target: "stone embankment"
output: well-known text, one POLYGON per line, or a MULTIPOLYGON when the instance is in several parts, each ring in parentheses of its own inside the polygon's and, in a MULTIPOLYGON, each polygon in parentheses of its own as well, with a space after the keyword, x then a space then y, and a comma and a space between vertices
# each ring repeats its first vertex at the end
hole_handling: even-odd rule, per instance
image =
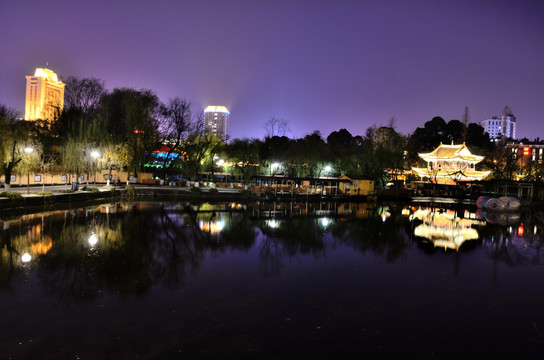
POLYGON ((251 199, 251 194, 246 191, 235 189, 224 189, 194 188, 162 186, 127 186, 129 187, 105 188, 99 188, 100 191, 84 191, 80 190, 72 192, 53 191, 44 195, 33 193, 27 194, 23 192, 19 192, 13 196, 7 197, 0 197, 0 213, 35 211, 46 210, 53 208, 78 205, 83 205, 90 203, 108 201, 117 201, 122 199, 149 200, 158 200, 162 201, 179 199, 183 199, 191 201, 208 201, 212 200, 225 201, 234 201, 247 200, 251 199))

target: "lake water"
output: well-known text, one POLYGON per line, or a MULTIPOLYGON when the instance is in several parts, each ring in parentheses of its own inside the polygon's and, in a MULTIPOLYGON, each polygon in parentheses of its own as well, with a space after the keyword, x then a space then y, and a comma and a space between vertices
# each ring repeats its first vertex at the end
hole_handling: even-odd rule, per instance
POLYGON ((0 310, 0 358, 22 359, 306 359, 491 358, 509 359, 538 358, 544 356, 544 260, 541 253, 544 212, 537 210, 503 213, 485 213, 468 206, 429 204, 303 203, 206 204, 138 202, 107 204, 35 214, 1 216, 0 310))

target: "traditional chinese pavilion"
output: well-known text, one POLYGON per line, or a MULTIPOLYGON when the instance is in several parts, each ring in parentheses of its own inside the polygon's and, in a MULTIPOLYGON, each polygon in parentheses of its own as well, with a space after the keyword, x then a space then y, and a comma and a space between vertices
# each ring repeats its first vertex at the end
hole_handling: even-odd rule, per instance
POLYGON ((436 149, 429 153, 420 153, 419 156, 428 163, 426 168, 411 168, 415 173, 421 177, 427 177, 433 182, 447 184, 453 184, 457 181, 481 180, 489 175, 490 171, 475 171, 475 165, 483 160, 485 156, 473 155, 464 143, 459 145, 454 145, 452 141, 452 145, 445 145, 441 143, 436 149))

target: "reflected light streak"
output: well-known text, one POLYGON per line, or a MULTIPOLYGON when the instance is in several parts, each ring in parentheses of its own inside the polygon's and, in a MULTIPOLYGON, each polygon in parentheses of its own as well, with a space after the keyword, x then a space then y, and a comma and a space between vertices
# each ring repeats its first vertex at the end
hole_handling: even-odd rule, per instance
POLYGON ((210 221, 199 220, 199 227, 202 231, 207 232, 213 235, 219 234, 224 228, 224 222, 220 220, 210 221))
POLYGON ((331 222, 329 218, 322 218, 320 221, 321 224, 323 228, 327 228, 330 224, 331 222))
POLYGON ((24 253, 21 257, 21 261, 24 263, 30 262, 32 258, 30 254, 28 253, 24 253))
POLYGON ((278 228, 279 224, 279 222, 273 219, 274 220, 268 220, 267 223, 269 227, 274 229, 278 228))
POLYGON ((97 236, 95 236, 97 235, 93 233, 89 236, 88 241, 89 245, 91 246, 95 246, 97 244, 98 240, 97 236))

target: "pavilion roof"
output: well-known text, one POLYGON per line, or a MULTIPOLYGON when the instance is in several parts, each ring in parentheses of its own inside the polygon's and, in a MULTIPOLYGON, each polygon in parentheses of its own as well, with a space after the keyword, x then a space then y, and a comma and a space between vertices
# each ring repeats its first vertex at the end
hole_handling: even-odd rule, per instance
POLYGON ((429 153, 420 153, 419 156, 423 159, 428 162, 438 160, 461 161, 477 163, 483 160, 485 156, 474 155, 472 154, 465 144, 465 143, 457 145, 445 145, 441 143, 439 146, 429 153))

